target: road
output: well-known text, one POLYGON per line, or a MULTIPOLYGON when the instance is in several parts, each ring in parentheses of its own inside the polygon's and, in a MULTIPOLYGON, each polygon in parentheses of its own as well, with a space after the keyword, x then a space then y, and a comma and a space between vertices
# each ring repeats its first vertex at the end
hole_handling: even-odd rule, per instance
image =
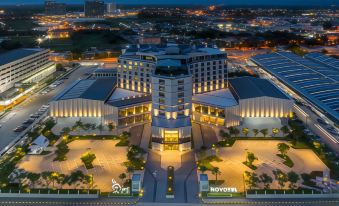
MULTIPOLYGON (((143 206, 155 205, 158 206, 183 206, 206 205, 226 205, 249 206, 288 206, 337 206, 339 203, 339 199, 325 200, 318 199, 314 200, 306 199, 256 199, 258 200, 250 199, 235 199, 231 198, 233 199, 218 200, 219 204, 215 203, 215 204, 189 203, 159 203, 143 202, 139 202, 134 205, 143 206)), ((72 206, 81 205, 131 205, 136 202, 126 199, 121 199, 119 200, 111 198, 89 199, 40 199, 34 199, 22 198, 18 199, 10 198, 1 198, 0 203, 1 206, 33 206, 50 205, 65 206, 74 205, 72 206)))
POLYGON ((90 73, 94 70, 94 67, 80 67, 69 75, 69 79, 64 80, 64 83, 55 88, 55 89, 44 95, 39 93, 33 94, 33 96, 27 99, 23 102, 17 106, 0 120, 0 124, 3 126, 0 129, 0 150, 4 149, 7 145, 11 143, 19 134, 12 131, 17 127, 21 125, 22 122, 29 118, 30 114, 33 114, 38 111, 41 106, 48 103, 54 96, 60 92, 77 79, 86 77, 85 74, 90 73))

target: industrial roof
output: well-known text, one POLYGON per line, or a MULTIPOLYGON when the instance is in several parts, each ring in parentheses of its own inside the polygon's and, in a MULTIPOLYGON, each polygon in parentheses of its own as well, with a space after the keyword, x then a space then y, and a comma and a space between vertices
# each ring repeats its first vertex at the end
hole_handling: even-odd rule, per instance
POLYGON ((234 98, 232 94, 229 89, 220 89, 222 90, 218 90, 210 92, 199 94, 194 95, 192 99, 193 103, 204 104, 205 104, 217 107, 229 107, 234 106, 238 104, 236 100, 234 98))
POLYGON ((339 72, 335 67, 327 65, 333 61, 326 59, 320 55, 314 54, 307 55, 307 58, 301 57, 290 52, 277 52, 275 53, 258 55, 251 58, 254 62, 286 84, 289 87, 297 93, 305 98, 315 106, 336 120, 339 119, 339 72), (322 60, 322 64, 318 62, 322 60))
POLYGON ((310 53, 305 55, 305 57, 308 59, 310 59, 316 62, 321 63, 328 66, 333 67, 339 70, 339 59, 334 58, 323 54, 317 53, 310 53))
POLYGON ((37 53, 42 51, 45 49, 34 48, 30 49, 26 48, 19 48, 21 49, 17 49, 13 50, 3 53, 0 54, 0 66, 4 65, 9 63, 26 57, 37 53))
POLYGON ((263 79, 252 77, 240 77, 232 79, 229 80, 230 86, 232 90, 235 94, 237 99, 244 99, 260 97, 265 97, 263 96, 270 97, 284 99, 289 99, 285 94, 272 84, 272 83, 265 79, 263 79))
POLYGON ((67 88, 53 99, 56 101, 61 100, 75 99, 78 98, 94 100, 106 101, 110 96, 115 87, 116 83, 115 79, 113 78, 102 78, 98 79, 87 79, 79 80, 69 87, 67 88))

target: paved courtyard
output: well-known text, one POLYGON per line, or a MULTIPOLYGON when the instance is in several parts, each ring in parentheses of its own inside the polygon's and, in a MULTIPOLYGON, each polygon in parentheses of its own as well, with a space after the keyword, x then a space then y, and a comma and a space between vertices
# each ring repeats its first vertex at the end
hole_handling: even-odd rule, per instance
POLYGON ((28 155, 23 158, 18 165, 18 167, 30 172, 40 173, 44 171, 55 171, 64 174, 69 174, 73 171, 80 170, 84 172, 84 174, 93 174, 95 188, 101 189, 101 191, 111 191, 111 179, 113 178, 120 183, 121 181, 118 177, 121 173, 125 172, 126 174, 125 167, 121 164, 126 161, 127 147, 116 147, 115 145, 119 140, 77 140, 68 144, 70 150, 67 155, 67 160, 62 162, 54 161, 53 160, 55 156, 54 154, 42 156, 43 155, 28 155), (80 159, 81 155, 87 151, 90 151, 96 155, 96 158, 93 163, 94 167, 93 169, 87 170, 80 159))
MULTIPOLYGON (((293 169, 284 165, 282 159, 275 155, 279 153, 277 149, 277 144, 284 141, 268 140, 270 141, 243 140, 239 140, 231 147, 220 148, 216 155, 224 161, 220 162, 212 162, 212 165, 220 168, 221 173, 217 179, 225 180, 224 186, 235 187, 240 191, 244 191, 243 176, 244 171, 251 171, 251 169, 241 163, 245 161, 247 151, 254 153, 258 160, 254 162, 254 165, 259 167, 254 171, 258 176, 263 173, 268 173, 274 180, 274 176, 271 170, 279 169, 286 173, 292 170, 300 174, 305 173, 309 173, 313 171, 323 171, 328 169, 324 163, 314 154, 312 150, 306 149, 295 149, 291 148, 288 153, 288 155, 294 163, 293 169)), ((278 189, 278 184, 274 181, 271 187, 278 189)), ((209 179, 214 180, 215 176, 209 173, 209 179)))

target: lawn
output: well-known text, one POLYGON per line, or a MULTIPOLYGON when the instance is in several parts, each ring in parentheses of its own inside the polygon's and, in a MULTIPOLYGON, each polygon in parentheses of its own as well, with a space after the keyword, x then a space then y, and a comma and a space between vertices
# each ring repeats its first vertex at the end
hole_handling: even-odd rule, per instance
POLYGON ((212 169, 213 171, 214 166, 210 163, 215 162, 221 162, 222 160, 218 157, 214 155, 210 155, 212 156, 209 156, 198 161, 198 167, 205 167, 206 169, 211 171, 212 169))
POLYGON ((107 49, 118 48, 122 44, 127 42, 115 33, 117 32, 103 31, 84 31, 80 31, 73 34, 71 38, 67 39, 53 39, 45 42, 40 46, 50 48, 56 51, 85 51, 91 47, 95 47, 102 50, 107 49))
POLYGON ((294 165, 293 161, 291 160, 289 156, 285 155, 287 156, 280 155, 282 154, 278 154, 276 155, 284 160, 283 164, 284 164, 289 167, 292 168, 294 165))

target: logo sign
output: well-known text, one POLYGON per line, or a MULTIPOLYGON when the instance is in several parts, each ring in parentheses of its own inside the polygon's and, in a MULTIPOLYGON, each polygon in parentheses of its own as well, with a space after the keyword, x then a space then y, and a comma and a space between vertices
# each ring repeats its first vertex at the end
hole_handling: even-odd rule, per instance
POLYGON ((115 194, 130 194, 130 187, 123 187, 118 183, 116 182, 114 178, 112 180, 112 192, 115 194))
POLYGON ((237 191, 237 189, 233 187, 210 187, 210 192, 220 193, 224 193, 222 192, 226 193, 227 192, 232 193, 236 193, 237 191))

